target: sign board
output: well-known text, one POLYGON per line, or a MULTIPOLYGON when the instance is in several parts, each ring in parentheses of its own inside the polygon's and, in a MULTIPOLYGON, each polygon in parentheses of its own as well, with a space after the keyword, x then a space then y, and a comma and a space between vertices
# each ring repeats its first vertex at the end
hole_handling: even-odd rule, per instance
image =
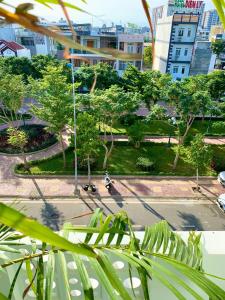
POLYGON ((189 0, 175 0, 175 6, 178 7, 185 8, 198 9, 202 7, 204 2, 203 1, 189 0))

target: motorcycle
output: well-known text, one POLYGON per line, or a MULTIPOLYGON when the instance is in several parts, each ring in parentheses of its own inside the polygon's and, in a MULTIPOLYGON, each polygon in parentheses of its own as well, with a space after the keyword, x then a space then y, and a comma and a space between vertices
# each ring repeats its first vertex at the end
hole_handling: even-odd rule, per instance
POLYGON ((104 184, 107 190, 110 190, 112 187, 113 182, 112 182, 108 173, 107 171, 105 174, 104 180, 104 184))

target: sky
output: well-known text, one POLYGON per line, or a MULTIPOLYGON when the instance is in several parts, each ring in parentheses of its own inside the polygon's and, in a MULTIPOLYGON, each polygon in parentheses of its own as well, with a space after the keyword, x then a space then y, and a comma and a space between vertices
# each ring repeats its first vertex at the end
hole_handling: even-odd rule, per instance
MULTIPOLYGON (((147 25, 146 17, 145 17, 141 3, 141 0, 86 0, 88 4, 84 4, 81 0, 67 0, 67 1, 82 8, 91 14, 91 15, 74 11, 76 10, 69 9, 70 16, 73 21, 77 23, 92 23, 93 25, 100 26, 104 24, 111 25, 112 22, 123 25, 129 22, 134 23, 141 26, 147 25)), ((62 15, 61 10, 57 7, 53 5, 54 11, 37 4, 35 4, 35 9, 33 12, 37 15, 44 18, 49 21, 58 21, 62 15)), ((152 8, 167 3, 167 0, 150 0, 148 1, 152 8)), ((23 2, 33 2, 33 0, 7 0, 7 2, 18 4, 23 2)), ((205 0, 206 6, 206 10, 213 8, 212 0, 205 0)))

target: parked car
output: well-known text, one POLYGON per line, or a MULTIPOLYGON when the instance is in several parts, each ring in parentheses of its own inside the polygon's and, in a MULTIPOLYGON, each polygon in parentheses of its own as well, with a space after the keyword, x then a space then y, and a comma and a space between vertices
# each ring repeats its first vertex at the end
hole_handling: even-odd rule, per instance
POLYGON ((218 177, 218 181, 225 187, 225 171, 223 171, 219 173, 218 177))
POLYGON ((225 211, 225 194, 221 194, 218 198, 217 200, 217 204, 223 211, 224 213, 225 211))

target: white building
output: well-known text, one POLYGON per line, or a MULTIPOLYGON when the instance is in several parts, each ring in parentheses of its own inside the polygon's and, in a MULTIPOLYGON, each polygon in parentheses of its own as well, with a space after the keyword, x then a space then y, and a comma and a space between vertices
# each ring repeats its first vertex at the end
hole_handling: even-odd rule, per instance
POLYGON ((30 50, 19 44, 15 42, 11 41, 11 42, 4 40, 0 40, 0 56, 7 57, 26 57, 30 59, 31 57, 31 55, 30 50))
POLYGON ((204 12, 205 4, 203 1, 189 0, 168 0, 168 4, 160 6, 155 8, 153 8, 152 14, 153 26, 155 35, 156 33, 157 25, 160 19, 170 16, 171 16, 176 13, 183 14, 198 14, 199 16, 199 27, 201 27, 203 14, 204 12))
POLYGON ((190 68, 196 35, 197 30, 199 21, 199 15, 187 14, 174 14, 173 16, 165 17, 159 20, 157 26, 155 46, 155 53, 153 65, 153 70, 158 70, 163 73, 170 73, 174 80, 181 80, 181 79, 189 76, 190 68))

